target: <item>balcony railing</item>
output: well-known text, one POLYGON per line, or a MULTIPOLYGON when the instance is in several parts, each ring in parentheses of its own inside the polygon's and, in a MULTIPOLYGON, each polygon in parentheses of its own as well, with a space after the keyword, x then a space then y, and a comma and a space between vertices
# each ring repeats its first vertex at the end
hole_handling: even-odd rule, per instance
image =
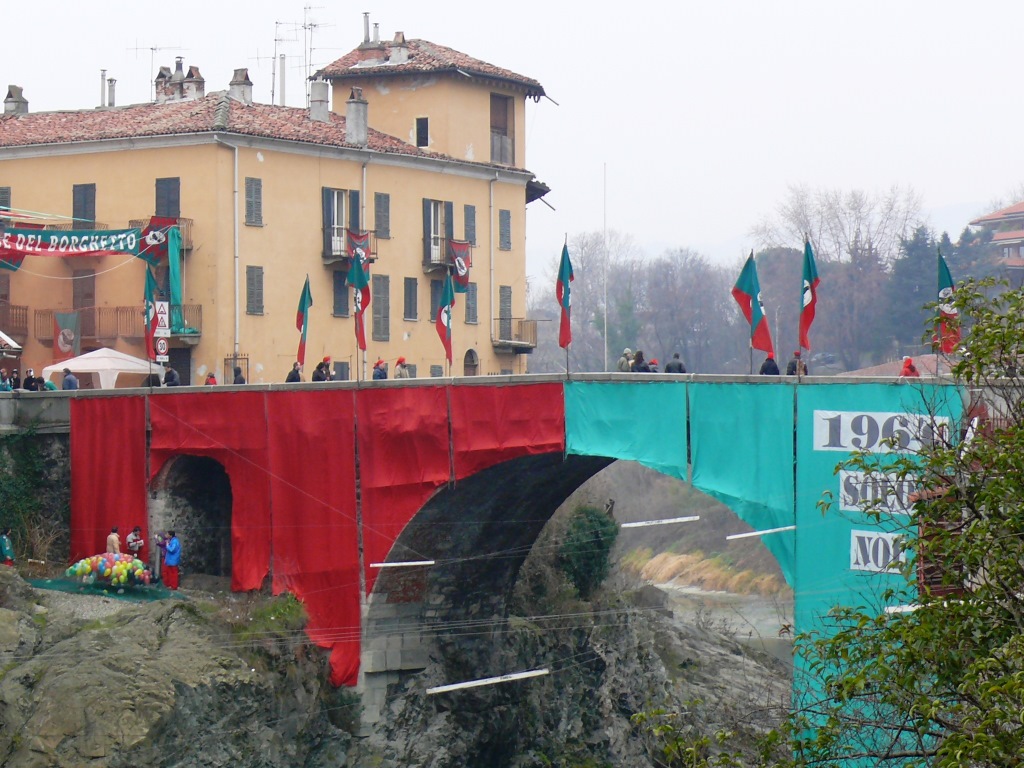
POLYGON ((16 305, 5 303, 0 303, 0 330, 13 338, 20 344, 24 344, 28 336, 28 325, 29 307, 22 305, 16 305))
POLYGON ((377 257, 377 239, 375 231, 369 230, 347 230, 343 228, 333 228, 330 237, 330 243, 324 242, 324 249, 322 256, 324 264, 329 264, 339 262, 349 263, 351 257, 348 251, 347 232, 350 231, 361 237, 367 234, 368 238, 368 251, 365 256, 373 262, 377 257))
MULTIPOLYGON (((79 337, 92 343, 113 341, 117 338, 134 339, 144 338, 145 332, 143 311, 141 306, 100 307, 75 310, 65 310, 43 309, 34 311, 33 331, 36 338, 43 343, 52 342, 54 335, 54 312, 75 311, 79 313, 79 337)), ((184 337, 199 336, 202 332, 202 305, 181 305, 181 330, 176 332, 172 329, 172 336, 184 337)), ((18 340, 17 333, 7 332, 18 340)), ((0 304, 0 320, 4 316, 0 304)), ((0 331, 5 329, 0 324, 0 331)))
MULTIPOLYGON (((181 247, 183 251, 190 251, 193 247, 192 228, 193 230, 193 219, 178 217, 176 221, 181 233, 181 247)), ((150 217, 143 219, 135 219, 129 220, 128 224, 129 228, 137 228, 144 231, 150 224, 150 217)))
POLYGON ((424 249, 424 268, 428 270, 451 267, 455 265, 456 249, 460 247, 468 253, 468 263, 472 264, 472 247, 467 241, 438 237, 430 237, 424 249))
POLYGON ((81 221, 75 220, 75 221, 56 223, 46 225, 44 229, 56 231, 99 231, 111 229, 106 223, 91 221, 81 221))
POLYGON ((492 336, 492 343, 494 347, 513 351, 517 353, 531 353, 537 345, 537 321, 532 319, 512 318, 498 318, 493 321, 492 336))

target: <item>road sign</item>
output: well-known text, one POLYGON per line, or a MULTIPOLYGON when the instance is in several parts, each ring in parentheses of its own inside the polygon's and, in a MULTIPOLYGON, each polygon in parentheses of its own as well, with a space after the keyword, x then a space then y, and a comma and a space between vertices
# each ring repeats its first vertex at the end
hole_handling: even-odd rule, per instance
POLYGON ((165 301, 155 301, 155 309, 157 320, 157 324, 154 333, 154 337, 170 337, 171 333, 169 314, 169 302, 165 301))
POLYGON ((155 338, 155 350, 157 355, 166 357, 168 355, 169 345, 168 339, 164 337, 155 338))

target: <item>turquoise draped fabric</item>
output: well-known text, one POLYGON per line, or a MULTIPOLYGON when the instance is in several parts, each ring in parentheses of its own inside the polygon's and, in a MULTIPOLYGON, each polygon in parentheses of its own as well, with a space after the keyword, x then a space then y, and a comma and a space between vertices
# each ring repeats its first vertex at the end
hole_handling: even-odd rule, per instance
POLYGON ((184 333, 186 329, 183 317, 182 304, 181 261, 181 234, 179 226, 171 226, 168 231, 168 251, 170 307, 171 319, 171 333, 184 333))

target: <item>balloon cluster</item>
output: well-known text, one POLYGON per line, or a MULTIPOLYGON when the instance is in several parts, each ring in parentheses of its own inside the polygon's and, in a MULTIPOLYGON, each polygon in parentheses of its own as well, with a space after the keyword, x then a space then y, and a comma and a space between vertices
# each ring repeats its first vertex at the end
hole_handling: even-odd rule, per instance
POLYGON ((104 553, 82 559, 68 568, 65 575, 71 578, 79 578, 85 583, 94 583, 109 584, 113 586, 132 586, 142 584, 149 585, 151 581, 151 573, 141 561, 128 554, 104 553))

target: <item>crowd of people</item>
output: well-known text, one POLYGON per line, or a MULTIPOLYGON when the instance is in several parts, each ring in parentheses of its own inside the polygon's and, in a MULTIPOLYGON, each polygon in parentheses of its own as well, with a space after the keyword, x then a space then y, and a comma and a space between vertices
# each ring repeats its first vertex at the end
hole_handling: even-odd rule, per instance
POLYGON ((0 391, 43 391, 74 390, 80 389, 77 377, 67 368, 63 369, 62 387, 58 387, 53 381, 35 375, 34 369, 30 368, 26 369, 22 377, 17 368, 13 368, 9 374, 5 367, 0 369, 0 391))
MULTIPOLYGON (((634 353, 630 348, 625 348, 622 355, 618 361, 616 371, 626 373, 630 372, 643 373, 656 373, 661 372, 657 358, 645 360, 645 354, 642 350, 638 350, 634 353)), ((664 367, 664 373, 685 374, 687 370, 680 357, 680 353, 676 352, 673 357, 664 367)))
MULTIPOLYGON (((175 590, 179 589, 180 579, 179 570, 182 552, 181 543, 174 530, 169 530, 165 533, 158 534, 155 539, 156 546, 160 549, 162 561, 161 578, 167 589, 175 590)), ((147 562, 146 542, 140 526, 135 526, 125 539, 126 553, 143 562, 147 562)), ((118 555, 122 554, 119 527, 113 526, 106 540, 106 553, 118 555)), ((10 555, 13 561, 13 548, 10 555)))

